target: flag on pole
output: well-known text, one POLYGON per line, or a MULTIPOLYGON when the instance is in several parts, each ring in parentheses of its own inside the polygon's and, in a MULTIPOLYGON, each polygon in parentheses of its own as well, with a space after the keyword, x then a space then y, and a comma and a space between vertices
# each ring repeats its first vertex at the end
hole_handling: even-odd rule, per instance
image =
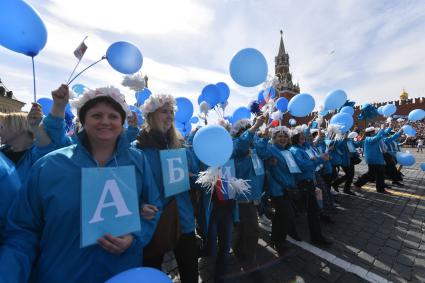
POLYGON ((84 42, 84 40, 88 37, 86 37, 76 49, 74 52, 75 57, 79 60, 81 60, 85 53, 88 47, 87 46, 84 42))

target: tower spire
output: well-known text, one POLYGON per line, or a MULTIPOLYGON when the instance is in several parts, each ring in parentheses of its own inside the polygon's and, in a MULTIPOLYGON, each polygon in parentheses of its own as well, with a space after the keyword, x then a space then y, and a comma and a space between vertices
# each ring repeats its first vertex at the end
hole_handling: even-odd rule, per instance
POLYGON ((280 32, 281 36, 279 49, 278 56, 279 57, 284 56, 286 52, 285 51, 283 40, 283 32, 281 29, 280 32))

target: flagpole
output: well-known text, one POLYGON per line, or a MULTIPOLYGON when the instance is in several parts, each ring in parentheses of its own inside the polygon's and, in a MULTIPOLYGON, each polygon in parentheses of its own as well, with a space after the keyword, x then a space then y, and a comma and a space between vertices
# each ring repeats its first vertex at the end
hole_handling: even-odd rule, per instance
POLYGON ((70 82, 71 84, 72 82, 73 81, 85 71, 96 64, 105 59, 106 59, 106 56, 102 56, 102 58, 95 62, 90 65, 77 74, 75 77, 70 80, 67 84, 69 87, 70 82))
MULTIPOLYGON (((80 63, 82 59, 82 56, 78 61, 72 72, 67 81, 67 85, 69 85, 71 79, 76 70, 80 63)), ((89 36, 87 36, 86 35, 82 42, 83 44, 84 42, 88 37, 89 36)))

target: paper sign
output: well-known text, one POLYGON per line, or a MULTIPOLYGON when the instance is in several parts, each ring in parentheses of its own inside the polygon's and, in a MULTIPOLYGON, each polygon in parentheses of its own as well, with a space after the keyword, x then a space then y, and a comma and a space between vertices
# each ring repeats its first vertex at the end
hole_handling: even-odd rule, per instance
POLYGON ((114 236, 121 236, 136 231, 140 231, 139 197, 136 185, 135 170, 134 166, 120 166, 122 167, 82 168, 82 174, 81 197, 81 247, 95 244, 97 240, 108 233, 114 236))
POLYGON ((160 153, 161 166, 163 179, 164 193, 165 197, 167 197, 181 193, 190 189, 187 157, 185 149, 181 148, 182 149, 165 150, 161 150, 160 153))

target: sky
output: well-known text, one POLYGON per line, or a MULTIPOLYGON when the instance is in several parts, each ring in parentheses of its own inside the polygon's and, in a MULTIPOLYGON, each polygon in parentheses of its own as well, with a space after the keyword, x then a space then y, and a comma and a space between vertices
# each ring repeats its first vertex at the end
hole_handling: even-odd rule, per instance
MULTIPOLYGON (((80 65, 79 70, 102 57, 110 45, 117 41, 128 41, 134 43, 143 54, 143 64, 141 72, 149 77, 149 89, 154 93, 170 93, 177 97, 183 96, 191 99, 198 113, 197 99, 205 85, 226 82, 231 90, 227 115, 240 106, 245 106, 256 97, 262 86, 250 87, 240 87, 230 78, 229 65, 232 58, 240 49, 251 47, 260 50, 267 59, 269 75, 274 76, 274 58, 277 54, 282 30, 285 47, 290 57, 290 70, 293 76, 294 83, 298 82, 302 93, 309 93, 315 98, 317 106, 322 104, 327 93, 336 89, 344 89, 350 99, 362 103, 397 100, 404 87, 411 97, 425 97, 425 1, 417 0, 395 1, 335 0, 178 0, 125 0, 115 1, 93 0, 27 0, 39 12, 48 30, 47 44, 35 59, 38 98, 50 96, 50 92, 66 81, 77 61, 72 53, 86 35, 88 49, 80 65)), ((31 58, 0 46, 0 78, 19 100, 29 103, 33 100, 31 58)), ((120 85, 124 76, 116 71, 104 60, 73 81, 94 88, 110 85, 120 87, 130 105, 135 102, 134 92, 120 85)))

